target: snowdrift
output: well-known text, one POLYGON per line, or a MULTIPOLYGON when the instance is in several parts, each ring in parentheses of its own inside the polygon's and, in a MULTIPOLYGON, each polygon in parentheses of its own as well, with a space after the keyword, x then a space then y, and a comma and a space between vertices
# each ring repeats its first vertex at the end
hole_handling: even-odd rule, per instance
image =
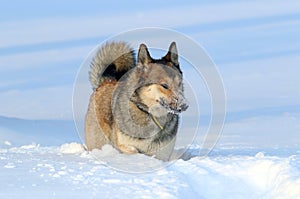
MULTIPOLYGON (((268 117, 254 117, 249 119, 229 121, 225 128, 221 139, 217 146, 205 157, 199 156, 201 147, 196 144, 190 145, 180 160, 165 162, 141 154, 131 155, 121 154, 108 144, 102 150, 86 151, 77 134, 72 121, 54 121, 25 120, 12 118, 0 117, 0 198, 20 199, 46 198, 131 198, 223 198, 236 199, 234 198, 295 199, 300 198, 300 175, 299 114, 275 115, 268 117), (283 125, 275 125, 279 123, 283 125)), ((174 153, 181 154, 183 149, 178 147, 174 153)))
POLYGON ((174 160, 167 164, 152 157, 145 156, 141 154, 133 155, 123 155, 108 145, 101 150, 85 151, 83 146, 78 143, 65 144, 59 147, 42 147, 36 144, 12 147, 7 140, 5 147, 0 148, 0 180, 1 185, 0 198, 7 198, 115 198, 273 198, 300 198, 300 155, 292 155, 285 157, 269 156, 260 151, 254 155, 228 155, 215 153, 208 157, 200 157, 196 155, 199 150, 199 146, 191 146, 186 153, 184 159, 174 160), (118 171, 112 167, 117 164, 121 164, 130 172, 118 171), (148 170, 152 165, 161 165, 160 169, 148 170), (148 168, 144 173, 143 168, 148 168))

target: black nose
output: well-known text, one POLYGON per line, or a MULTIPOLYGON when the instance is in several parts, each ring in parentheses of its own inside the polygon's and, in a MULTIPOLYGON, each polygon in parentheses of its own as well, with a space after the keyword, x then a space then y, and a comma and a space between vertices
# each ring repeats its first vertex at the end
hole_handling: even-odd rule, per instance
POLYGON ((189 106, 189 105, 185 103, 186 104, 181 104, 178 109, 178 112, 181 112, 187 110, 187 109, 189 106))
POLYGON ((181 107, 182 112, 183 111, 188 110, 186 109, 190 106, 189 105, 185 103, 186 104, 182 104, 181 107))

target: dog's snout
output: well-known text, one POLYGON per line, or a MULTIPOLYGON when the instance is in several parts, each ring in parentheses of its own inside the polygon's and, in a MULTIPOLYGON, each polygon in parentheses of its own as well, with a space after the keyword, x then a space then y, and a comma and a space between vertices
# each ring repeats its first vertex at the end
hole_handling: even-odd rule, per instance
POLYGON ((182 104, 181 104, 179 108, 179 112, 181 112, 187 110, 187 108, 190 106, 186 103, 182 104))
POLYGON ((178 112, 182 112, 186 110, 187 110, 188 106, 189 107, 188 103, 187 103, 185 98, 181 95, 179 95, 179 96, 174 99, 176 99, 177 109, 178 112))

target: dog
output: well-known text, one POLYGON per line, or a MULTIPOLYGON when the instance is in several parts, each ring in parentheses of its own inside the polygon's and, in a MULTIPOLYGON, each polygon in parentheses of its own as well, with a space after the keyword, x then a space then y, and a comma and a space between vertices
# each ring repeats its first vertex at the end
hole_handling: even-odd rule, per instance
POLYGON ((89 75, 89 79, 93 89, 90 99, 85 121, 85 139, 88 150, 101 149, 103 145, 110 144, 123 153, 130 154, 141 153, 165 161, 169 160, 174 149, 179 120, 179 114, 188 108, 183 92, 183 81, 182 72, 178 60, 178 55, 176 43, 172 42, 166 55, 159 59, 152 58, 145 44, 141 44, 138 51, 137 62, 134 50, 125 42, 109 42, 100 47, 92 60, 89 75))

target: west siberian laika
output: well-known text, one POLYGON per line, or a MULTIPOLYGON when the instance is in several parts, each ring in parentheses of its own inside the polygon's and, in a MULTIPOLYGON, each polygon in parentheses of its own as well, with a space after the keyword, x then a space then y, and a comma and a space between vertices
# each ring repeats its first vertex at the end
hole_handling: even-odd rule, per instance
POLYGON ((146 45, 141 44, 138 53, 137 64, 133 50, 127 43, 121 42, 111 42, 106 44, 99 49, 92 61, 89 77, 94 91, 90 97, 89 105, 85 123, 85 137, 88 150, 101 149, 103 145, 110 144, 120 151, 127 154, 142 153, 165 161, 169 160, 174 148, 178 126, 179 119, 178 114, 188 108, 183 93, 182 72, 179 66, 177 49, 175 42, 172 42, 166 55, 160 59, 153 59, 150 55, 146 45))

